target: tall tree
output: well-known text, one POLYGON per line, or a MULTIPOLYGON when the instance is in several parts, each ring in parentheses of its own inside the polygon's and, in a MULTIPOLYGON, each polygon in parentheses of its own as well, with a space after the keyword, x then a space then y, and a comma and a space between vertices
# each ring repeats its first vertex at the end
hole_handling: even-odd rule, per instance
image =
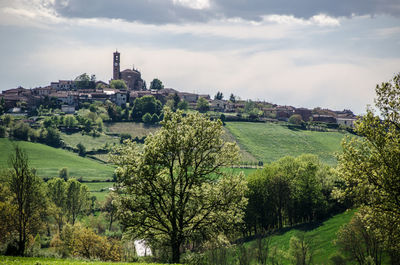
POLYGON ((376 115, 372 109, 367 109, 367 114, 356 123, 355 130, 363 138, 348 138, 343 143, 343 153, 339 157, 339 171, 346 184, 346 193, 355 198, 357 203, 363 207, 365 213, 363 217, 370 228, 374 227, 377 234, 383 238, 392 260, 392 264, 400 264, 400 229, 400 72, 390 81, 377 85, 375 90, 377 95, 375 102, 381 116, 376 115))
POLYGON ((48 196, 54 207, 53 207, 52 211, 51 211, 57 223, 60 232, 62 231, 62 227, 64 223, 64 219, 65 217, 67 196, 66 191, 67 186, 65 180, 67 179, 58 178, 54 178, 47 182, 47 184, 48 196))
POLYGON ((87 186, 79 182, 75 179, 69 179, 67 182, 67 187, 66 192, 67 196, 66 203, 66 211, 68 215, 70 223, 74 224, 78 216, 82 214, 88 210, 90 205, 90 193, 87 186))
POLYGON ((150 84, 150 89, 153 90, 160 90, 164 88, 164 84, 163 86, 162 81, 156 78, 154 78, 152 82, 150 84))
POLYGON ((22 256, 25 254, 25 249, 29 235, 35 235, 39 229, 42 223, 42 214, 46 209, 46 204, 42 182, 40 178, 35 175, 34 171, 29 167, 27 154, 19 147, 17 145, 14 150, 15 154, 11 155, 9 159, 10 170, 8 171, 10 191, 13 199, 12 204, 16 206, 15 226, 18 237, 17 239, 18 247, 18 254, 22 256))
POLYGON ((223 98, 223 93, 219 91, 218 91, 216 95, 214 97, 215 100, 222 100, 223 98))
POLYGON ((139 149, 134 143, 129 143, 116 149, 116 153, 113 157, 113 161, 118 165, 117 171, 119 186, 123 191, 124 195, 120 196, 119 213, 122 222, 134 238, 152 240, 168 245, 171 249, 171 262, 179 263, 183 243, 200 235, 206 238, 229 230, 233 225, 241 222, 243 215, 243 207, 247 204, 244 195, 247 185, 242 175, 236 176, 222 172, 222 167, 229 165, 237 161, 238 151, 236 144, 222 142, 223 127, 220 121, 211 121, 198 114, 190 114, 183 118, 182 111, 173 112, 166 108, 164 115, 164 119, 161 123, 163 127, 155 134, 147 137, 143 148, 139 149))
POLYGON ((209 109, 209 102, 204 98, 200 97, 197 101, 197 110, 202 113, 204 113, 208 111, 209 109))
POLYGON ((110 83, 110 87, 115 89, 122 90, 127 90, 128 88, 124 80, 116 79, 115 80, 111 80, 110 83))

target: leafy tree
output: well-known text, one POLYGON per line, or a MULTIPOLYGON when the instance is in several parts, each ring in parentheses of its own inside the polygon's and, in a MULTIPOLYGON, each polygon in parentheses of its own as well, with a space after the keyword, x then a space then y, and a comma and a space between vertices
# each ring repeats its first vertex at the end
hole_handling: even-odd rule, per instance
POLYGON ((67 187, 66 212, 69 218, 69 220, 73 225, 75 222, 77 217, 81 214, 85 213, 88 209, 90 205, 90 193, 87 186, 83 184, 72 178, 67 181, 67 187))
POLYGON ((29 162, 28 157, 22 149, 17 146, 14 148, 15 154, 11 155, 9 159, 9 164, 11 169, 6 173, 9 178, 9 189, 12 196, 12 204, 16 211, 14 218, 15 229, 17 233, 18 255, 24 256, 29 236, 37 233, 42 223, 42 217, 43 213, 46 209, 46 204, 42 182, 40 178, 35 175, 34 170, 29 167, 29 162))
POLYGON ((75 85, 77 89, 95 89, 96 85, 95 84, 95 77, 93 74, 90 78, 86 73, 84 73, 75 78, 75 85))
POLYGON ((294 236, 290 238, 290 242, 289 244, 290 246, 288 252, 288 256, 294 265, 308 265, 312 264, 312 261, 314 253, 310 239, 307 239, 304 234, 305 233, 301 233, 298 237, 294 236))
POLYGON ((111 232, 113 222, 115 221, 117 211, 116 202, 116 196, 114 193, 110 193, 106 196, 105 201, 101 209, 102 211, 106 213, 106 217, 107 217, 109 223, 108 230, 110 230, 111 232))
POLYGON ((59 147, 63 145, 63 144, 60 133, 57 129, 50 127, 46 129, 47 131, 46 137, 45 139, 45 143, 50 146, 57 147, 59 147))
POLYGON ((56 221, 58 226, 59 231, 61 233, 64 222, 66 207, 67 195, 66 190, 67 192, 67 186, 64 178, 59 177, 61 178, 54 178, 48 181, 47 184, 47 191, 48 197, 53 205, 53 210, 52 208, 51 212, 54 217, 56 221))
POLYGON ((235 97, 233 93, 231 93, 230 98, 229 100, 233 103, 237 102, 236 101, 236 95, 235 97))
POLYGON ((400 140, 400 72, 390 81, 377 85, 375 90, 377 95, 375 102, 380 113, 380 117, 374 113, 372 109, 367 109, 367 114, 358 121, 355 126, 355 132, 364 137, 361 138, 347 138, 342 144, 343 152, 339 157, 339 172, 346 185, 345 193, 354 198, 358 204, 362 206, 366 214, 362 216, 366 221, 368 226, 375 227, 377 235, 381 236, 390 255, 392 264, 398 264, 400 260, 400 140))
POLYGON ((66 115, 63 122, 65 127, 70 128, 75 127, 78 123, 78 122, 74 116, 72 115, 66 115))
POLYGON ((291 124, 297 125, 301 125, 303 122, 301 115, 297 114, 294 114, 290 116, 288 122, 291 124))
POLYGON ((28 141, 29 137, 29 133, 30 129, 29 125, 23 122, 19 122, 15 123, 11 130, 11 134, 13 138, 21 140, 28 141))
POLYGON ((152 96, 143 96, 145 97, 137 98, 135 99, 133 104, 132 113, 132 119, 135 121, 142 121, 142 116, 146 114, 147 113, 151 114, 151 115, 155 113, 158 115, 160 114, 162 109, 162 105, 161 102, 154 97, 152 96))
POLYGON ((223 93, 219 91, 218 91, 216 95, 214 97, 215 100, 222 100, 223 98, 223 93))
POLYGON ((220 121, 211 121, 196 113, 183 117, 181 110, 175 113, 166 108, 164 115, 163 126, 156 134, 147 137, 143 148, 139 149, 135 144, 131 142, 124 146, 116 149, 112 160, 118 166, 117 171, 119 187, 123 189, 124 195, 119 197, 119 215, 122 223, 127 229, 133 238, 145 239, 151 242, 157 242, 170 247, 171 261, 175 263, 179 262, 183 243, 190 239, 202 237, 206 239, 232 229, 234 225, 240 223, 243 216, 243 207, 247 204, 244 195, 246 188, 246 183, 242 175, 233 176, 223 172, 221 168, 237 161, 238 149, 234 143, 224 143, 222 139, 223 129, 220 121))
POLYGON ((187 110, 188 108, 188 102, 184 100, 182 101, 180 101, 177 106, 179 108, 177 109, 183 110, 187 110))
POLYGON ((156 78, 154 78, 150 85, 150 90, 160 90, 164 88, 164 86, 160 80, 156 78))
POLYGON ((173 99, 174 103, 173 108, 174 106, 173 110, 177 110, 178 109, 178 105, 180 102, 181 101, 179 95, 176 93, 174 93, 173 99))
POLYGON ((146 124, 151 124, 152 122, 152 115, 149 113, 145 113, 142 118, 142 121, 146 124))
POLYGON ((155 112, 151 117, 151 123, 154 124, 158 122, 159 121, 159 117, 155 112))
POLYGON ((125 82, 125 81, 117 79, 115 80, 111 80, 110 85, 111 88, 121 90, 127 90, 128 88, 125 82))
POLYGON ((86 150, 85 146, 81 143, 78 143, 77 146, 79 156, 85 157, 86 155, 86 150))
POLYGON ((5 103, 4 97, 2 97, 0 101, 0 115, 2 115, 6 112, 5 103))
POLYGON ((1 125, 0 126, 0 138, 2 138, 6 137, 6 132, 7 130, 5 129, 7 128, 1 125))
POLYGON ((68 168, 65 167, 63 168, 59 171, 59 176, 58 176, 59 178, 65 180, 63 181, 67 181, 69 177, 69 175, 68 168))
POLYGON ((202 113, 204 113, 208 111, 209 109, 209 102, 204 98, 200 97, 197 101, 197 110, 202 113))

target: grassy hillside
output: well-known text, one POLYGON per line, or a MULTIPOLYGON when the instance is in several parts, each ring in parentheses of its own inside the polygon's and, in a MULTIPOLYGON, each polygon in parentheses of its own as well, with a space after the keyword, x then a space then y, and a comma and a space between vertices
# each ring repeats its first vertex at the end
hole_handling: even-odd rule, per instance
POLYGON ((341 151, 341 141, 346 134, 338 132, 322 132, 299 130, 290 130, 287 126, 273 123, 260 123, 238 122, 227 122, 226 127, 229 131, 237 140, 241 148, 250 153, 258 159, 264 162, 272 162, 286 155, 297 156, 303 153, 309 153, 318 155, 323 162, 330 165, 336 165, 335 152, 341 151))
POLYGON ((41 144, 22 141, 11 141, 8 139, 0 138, 0 168, 8 167, 8 157, 13 151, 13 144, 17 144, 27 152, 29 158, 30 166, 36 168, 39 176, 44 177, 52 177, 57 176, 60 169, 67 166, 70 177, 74 177, 78 178, 81 177, 85 180, 102 180, 111 179, 113 174, 114 168, 103 164, 91 159, 81 157, 74 153, 65 150, 54 148, 41 144))
POLYGON ((116 122, 114 123, 105 123, 105 130, 106 132, 115 133, 126 133, 132 135, 130 136, 135 137, 142 138, 143 136, 147 136, 150 133, 154 133, 161 127, 157 125, 146 125, 142 123, 128 122, 116 122))
POLYGON ((99 149, 100 148, 104 148, 107 143, 110 146, 121 143, 120 142, 120 138, 118 137, 114 137, 106 135, 102 135, 98 137, 94 137, 89 135, 82 135, 81 133, 77 133, 69 134, 62 133, 61 136, 62 140, 68 145, 75 148, 79 143, 80 143, 84 145, 86 149, 86 151, 90 151, 99 149))

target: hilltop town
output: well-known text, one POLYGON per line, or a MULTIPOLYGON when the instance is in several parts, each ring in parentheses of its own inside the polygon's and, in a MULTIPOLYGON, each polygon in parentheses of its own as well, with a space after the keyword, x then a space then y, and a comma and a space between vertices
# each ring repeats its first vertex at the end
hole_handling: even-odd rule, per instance
POLYGON ((29 89, 21 87, 3 90, 0 96, 1 111, 13 115, 25 115, 30 114, 35 115, 37 110, 41 105, 59 109, 62 113, 73 114, 83 106, 95 102, 112 103, 124 110, 128 106, 133 106, 135 100, 146 96, 153 97, 163 105, 168 105, 168 101, 174 101, 176 108, 178 101, 185 102, 184 108, 203 111, 210 111, 216 113, 224 113, 223 118, 230 121, 287 121, 295 114, 301 122, 310 122, 328 124, 334 127, 342 126, 353 127, 356 117, 351 110, 336 111, 318 108, 312 109, 283 106, 263 101, 242 100, 232 94, 225 100, 222 93, 216 91, 216 95, 213 99, 208 95, 204 95, 179 91, 173 88, 164 88, 160 80, 155 78, 148 89, 146 83, 141 76, 141 72, 135 68, 122 70, 120 68, 121 54, 116 51, 113 55, 113 77, 108 83, 96 80, 94 75, 90 77, 85 73, 72 80, 61 80, 53 82, 46 86, 29 89))

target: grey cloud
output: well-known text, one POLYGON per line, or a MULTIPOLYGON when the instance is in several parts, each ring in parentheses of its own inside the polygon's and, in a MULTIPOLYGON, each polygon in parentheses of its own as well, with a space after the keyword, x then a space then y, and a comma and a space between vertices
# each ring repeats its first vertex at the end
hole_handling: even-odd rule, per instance
POLYGON ((260 20, 262 16, 271 14, 292 15, 303 18, 308 18, 320 13, 324 13, 335 17, 357 15, 370 15, 387 14, 400 17, 400 2, 396 0, 298 0, 210 0, 210 8, 202 10, 196 10, 173 4, 172 0, 67 0, 56 0, 54 6, 57 12, 63 16, 89 18, 97 17, 114 18, 121 18, 130 21, 138 21, 143 23, 156 24, 191 22, 202 22, 217 18, 230 18, 237 17, 249 20, 260 20))

